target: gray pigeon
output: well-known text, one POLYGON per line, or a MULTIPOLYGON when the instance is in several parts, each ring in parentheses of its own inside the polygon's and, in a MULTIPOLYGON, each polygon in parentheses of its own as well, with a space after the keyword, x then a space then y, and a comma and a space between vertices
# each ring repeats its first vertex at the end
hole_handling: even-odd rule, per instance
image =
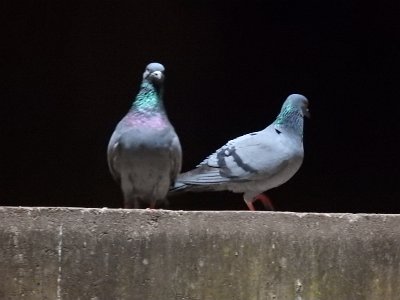
POLYGON ((274 122, 263 130, 245 135, 230 141, 207 158, 194 169, 188 172, 180 174, 170 192, 187 191, 199 192, 204 191, 219 191, 226 190, 238 193, 244 193, 243 198, 250 210, 255 210, 253 202, 260 199, 266 207, 270 205, 269 199, 261 193, 287 182, 299 169, 302 163, 304 154, 303 147, 303 116, 309 117, 308 101, 304 96, 297 94, 292 94, 285 100, 280 113, 274 122))
POLYGON ((124 198, 124 208, 140 208, 147 207, 154 208, 156 204, 163 202, 170 187, 174 182, 181 169, 182 157, 181 146, 177 135, 166 114, 163 103, 164 66, 158 63, 150 63, 145 69, 140 89, 128 113, 118 124, 110 139, 107 151, 109 168, 114 179, 120 183, 124 198))

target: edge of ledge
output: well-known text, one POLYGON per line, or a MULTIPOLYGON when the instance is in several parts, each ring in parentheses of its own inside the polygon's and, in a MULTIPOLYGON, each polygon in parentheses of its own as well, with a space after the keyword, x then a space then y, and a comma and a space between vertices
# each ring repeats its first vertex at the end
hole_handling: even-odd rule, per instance
POLYGON ((0 211, 4 210, 17 211, 83 211, 100 213, 111 212, 118 212, 131 213, 146 214, 171 215, 185 215, 183 214, 191 215, 206 214, 210 215, 233 214, 240 214, 257 215, 261 214, 270 215, 286 215, 296 216, 301 218, 307 216, 333 217, 338 218, 350 218, 352 219, 360 217, 400 217, 400 214, 365 213, 342 213, 310 212, 275 211, 257 211, 235 210, 179 210, 157 209, 135 209, 113 208, 101 207, 103 208, 79 207, 34 206, 0 206, 0 211))

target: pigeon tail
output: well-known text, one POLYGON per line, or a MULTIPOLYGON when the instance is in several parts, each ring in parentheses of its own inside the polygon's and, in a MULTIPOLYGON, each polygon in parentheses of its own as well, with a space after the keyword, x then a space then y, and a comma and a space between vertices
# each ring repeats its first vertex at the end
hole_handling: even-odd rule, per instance
POLYGON ((215 189, 214 188, 209 186, 210 185, 197 185, 187 184, 182 182, 176 181, 170 188, 168 192, 168 195, 172 195, 181 193, 186 192, 200 192, 215 191, 215 189))

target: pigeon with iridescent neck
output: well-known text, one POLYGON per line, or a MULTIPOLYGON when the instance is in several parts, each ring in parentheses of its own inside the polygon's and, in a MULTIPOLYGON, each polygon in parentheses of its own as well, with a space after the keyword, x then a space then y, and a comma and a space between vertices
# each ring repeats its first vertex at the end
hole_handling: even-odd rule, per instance
POLYGON ((128 113, 118 124, 110 139, 107 151, 109 169, 115 180, 120 184, 124 198, 124 208, 141 208, 148 207, 153 208, 164 201, 169 188, 174 182, 181 169, 182 152, 178 137, 166 114, 163 101, 164 66, 158 63, 150 63, 145 69, 140 89, 128 113))
POLYGON ((299 169, 302 163, 304 154, 303 147, 303 116, 309 116, 308 101, 304 96, 297 94, 291 94, 283 104, 281 111, 274 122, 263 130, 245 135, 232 140, 212 154, 191 171, 180 174, 170 192, 187 191, 197 192, 206 191, 220 191, 225 190, 243 194, 244 200, 250 210, 255 210, 253 202, 260 200, 269 209, 271 205, 269 199, 262 193, 288 181, 299 169))

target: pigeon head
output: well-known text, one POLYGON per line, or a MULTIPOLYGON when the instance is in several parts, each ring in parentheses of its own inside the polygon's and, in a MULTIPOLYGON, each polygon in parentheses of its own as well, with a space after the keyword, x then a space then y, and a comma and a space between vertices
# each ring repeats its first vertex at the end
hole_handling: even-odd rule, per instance
POLYGON ((164 74, 165 69, 163 65, 159 63, 151 63, 147 65, 145 70, 143 74, 143 80, 146 80, 153 83, 154 84, 158 84, 163 82, 165 77, 164 74))
POLYGON ((308 107, 309 104, 307 98, 300 94, 290 94, 284 103, 282 109, 282 111, 286 109, 293 110, 301 113, 303 117, 305 116, 309 118, 310 118, 310 113, 308 107))
POLYGON ((303 120, 304 116, 311 117, 308 108, 308 102, 307 98, 302 95, 298 94, 293 94, 288 96, 284 103, 283 103, 281 111, 274 123, 277 128, 288 130, 296 133, 297 135, 302 136, 303 132, 303 120))
POLYGON ((136 97, 131 108, 135 111, 148 112, 160 111, 164 111, 162 100, 163 90, 163 82, 165 77, 164 73, 165 69, 163 65, 158 63, 151 63, 147 65, 143 74, 143 79, 140 88, 139 92, 136 97))

